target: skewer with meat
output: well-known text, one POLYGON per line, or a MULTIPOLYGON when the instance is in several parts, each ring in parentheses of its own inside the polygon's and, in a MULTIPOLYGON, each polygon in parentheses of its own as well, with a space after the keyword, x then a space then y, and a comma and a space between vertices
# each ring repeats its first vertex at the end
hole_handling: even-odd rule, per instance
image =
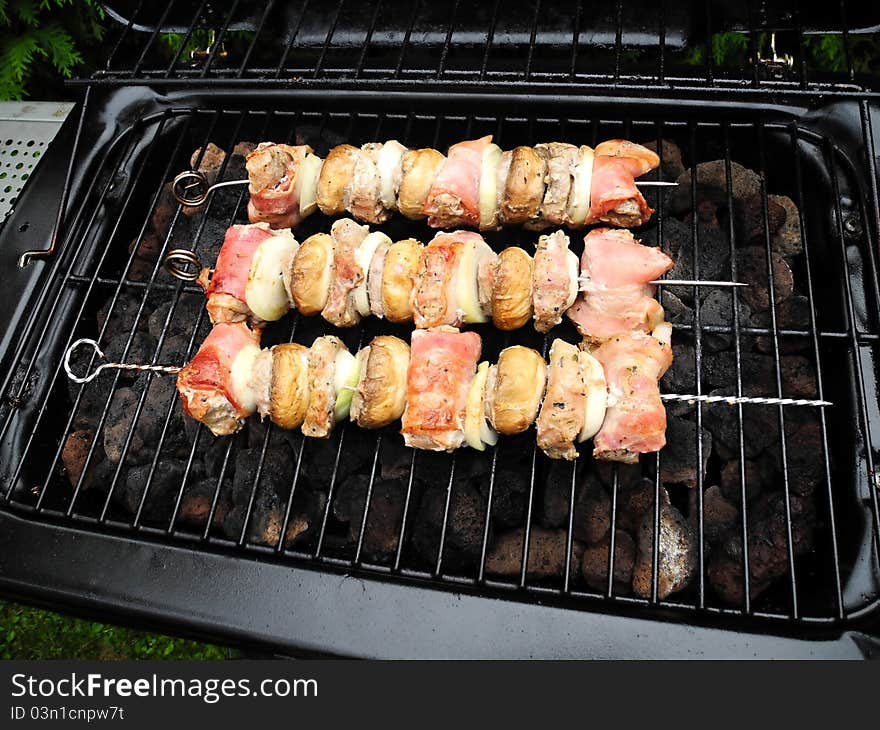
POLYGON ((584 250, 580 264, 580 295, 567 313, 584 339, 594 342, 601 342, 619 333, 632 331, 649 332, 664 320, 664 311, 654 296, 656 287, 648 282, 658 278, 673 267, 674 262, 658 248, 645 246, 636 241, 630 231, 603 228, 591 231, 584 239, 584 250))
POLYGON ((245 419, 256 411, 257 405, 255 393, 250 383, 255 361, 260 354, 260 331, 253 331, 243 322, 216 324, 191 361, 178 373, 177 384, 184 411, 191 417, 203 423, 216 435, 228 435, 240 429, 245 419))
POLYGON ((569 237, 561 231, 541 236, 533 259, 521 247, 509 247, 496 256, 480 234, 468 230, 437 234, 427 247, 412 239, 393 243, 385 234, 360 225, 348 218, 333 223, 330 234, 316 233, 299 246, 288 231, 272 231, 263 224, 230 227, 214 270, 204 269, 200 281, 208 294, 208 307, 213 322, 247 319, 256 326, 279 318, 291 305, 304 315, 320 314, 336 327, 351 327, 370 314, 398 322, 414 321, 417 328, 480 323, 491 319, 500 330, 518 329, 533 317, 537 331, 548 332, 567 312, 584 337, 597 342, 625 330, 649 331, 663 319, 663 309, 653 297, 655 287, 648 283, 669 269, 673 262, 658 249, 640 245, 628 231, 599 229, 587 234, 581 263, 569 247, 569 237))
POLYGON ((247 320, 256 326, 279 319, 288 311, 292 303, 288 294, 289 286, 285 279, 299 246, 289 229, 271 229, 266 222, 247 225, 233 225, 227 231, 213 271, 207 268, 202 270, 197 280, 207 296, 207 308, 212 324, 247 320))
POLYGON ((614 336, 591 353, 603 367, 608 383, 608 408, 601 426, 594 440, 594 455, 596 459, 636 463, 640 454, 659 451, 665 446, 666 412, 660 397, 658 381, 672 364, 671 325, 665 322, 655 328, 652 333, 630 332, 614 336))
POLYGON ((653 213, 635 184, 635 179, 660 165, 657 155, 643 146, 624 140, 608 140, 594 148, 555 142, 520 147, 504 152, 488 136, 451 145, 446 156, 433 149, 408 150, 396 140, 366 144, 359 148, 344 144, 332 149, 325 160, 316 157, 310 148, 262 143, 247 159, 251 201, 248 208, 251 222, 266 221, 274 227, 292 227, 317 208, 329 216, 347 213, 366 223, 383 223, 395 210, 412 219, 428 218, 428 225, 437 228, 465 226, 491 231, 506 225, 522 225, 535 231, 559 224, 575 229, 598 223, 629 228, 645 223, 653 213))
POLYGON ((219 435, 233 433, 255 411, 283 428, 300 428, 307 437, 327 438, 336 424, 349 418, 363 428, 381 428, 400 419, 405 443, 413 448, 451 451, 465 445, 481 450, 497 441, 497 436, 521 433, 537 422, 537 445, 551 458, 575 459, 578 455, 577 444, 594 437, 595 458, 632 463, 640 454, 659 450, 665 443, 665 416, 657 382, 671 362, 670 326, 664 322, 651 334, 634 332, 618 335, 591 353, 557 338, 551 346, 549 367, 537 351, 516 345, 502 351, 496 364, 480 363, 481 343, 479 335, 446 326, 412 332, 411 347, 397 337, 379 336, 354 356, 336 336, 318 337, 310 348, 286 343, 260 352, 257 335, 241 322, 217 325, 194 358, 178 375, 178 388, 187 413, 219 435))

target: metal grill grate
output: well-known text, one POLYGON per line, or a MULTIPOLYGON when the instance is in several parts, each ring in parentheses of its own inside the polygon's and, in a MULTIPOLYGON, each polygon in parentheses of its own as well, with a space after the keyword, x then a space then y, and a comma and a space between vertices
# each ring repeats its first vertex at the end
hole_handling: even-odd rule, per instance
MULTIPOLYGON (((418 113, 360 102, 357 111, 337 111, 298 99, 298 112, 179 107, 145 117, 118 135, 71 222, 56 275, 35 304, 2 387, 2 497, 7 507, 37 519, 191 545, 194 549, 249 554, 260 560, 285 561, 532 601, 557 601, 584 609, 691 614, 691 620, 762 620, 821 627, 870 614, 878 604, 878 498, 873 476, 878 403, 874 362, 878 355, 877 192, 873 159, 861 160, 858 146, 822 134, 804 120, 749 109, 749 122, 738 112, 708 106, 698 115, 667 108, 634 118, 609 106, 588 117, 584 109, 532 106, 513 115, 485 106, 479 114, 456 112, 447 99, 443 114, 422 98, 418 113), (706 301, 693 301, 693 316, 676 321, 676 361, 694 365, 686 392, 704 392, 715 381, 719 337, 730 354, 726 392, 755 392, 748 363, 759 345, 765 354, 764 395, 791 396, 787 354, 796 350, 814 375, 806 395, 836 403, 805 416, 785 408, 758 410, 743 405, 726 412, 697 405, 679 420, 693 425, 691 438, 641 462, 637 477, 650 479, 650 588, 648 597, 636 597, 614 581, 634 475, 628 468, 601 469, 586 456, 574 464, 552 464, 535 449, 533 436, 503 440, 483 456, 468 451, 449 456, 404 450, 393 428, 373 434, 346 425, 325 443, 251 423, 243 436, 219 440, 182 418, 172 382, 148 375, 133 383, 117 372, 69 389, 59 355, 76 337, 94 336, 114 357, 180 363, 195 351, 208 326, 199 290, 166 277, 159 263, 165 250, 186 245, 208 257, 218 247, 226 225, 246 220, 243 190, 217 191, 202 217, 190 218, 168 202, 167 181, 211 141, 225 151, 218 178, 241 176, 234 148, 242 140, 307 138, 317 146, 395 137, 406 144, 439 146, 489 132, 505 147, 548 139, 586 143, 617 136, 683 150, 688 169, 719 159, 726 188, 715 203, 732 211, 740 164, 756 172, 755 234, 747 239, 732 215, 714 234, 700 223, 700 185, 690 186, 690 201, 653 198, 657 221, 641 233, 645 240, 667 241, 675 234, 694 252, 687 263, 696 277, 707 277, 709 236, 724 240, 730 262, 717 277, 745 277, 739 253, 747 246, 771 253, 772 194, 787 194, 797 206, 801 253, 792 265, 807 317, 792 325, 773 301, 783 282, 769 254, 757 271, 771 303, 763 320, 744 321, 736 291, 728 318, 709 317, 706 301), (719 479, 718 451, 701 435, 722 420, 732 428, 724 459, 731 463, 743 579, 764 571, 766 541, 778 540, 773 585, 746 590, 740 601, 723 600, 709 575, 720 553, 704 498, 709 481, 719 479), (662 599, 658 558, 664 490, 697 536, 697 573, 687 590, 662 599), (602 589, 589 588, 573 569, 579 555, 579 495, 584 479, 599 484, 608 501, 608 564, 602 589), (782 528, 768 537, 769 516, 755 507, 750 463, 756 438, 768 441, 761 453, 774 463, 770 492, 782 528), (539 548, 544 523, 565 536, 556 576, 535 576, 528 555, 539 548), (810 468, 818 468, 809 497, 816 534, 806 550, 800 538, 804 436, 812 434, 810 468), (504 533, 523 536, 509 548, 515 567, 499 577, 489 558, 504 533), (689 489, 670 466, 677 459, 701 465, 711 451, 707 466, 694 468, 689 489), (86 464, 79 475, 63 471, 68 448, 80 448, 86 464), (71 445, 70 434, 91 430, 100 435, 71 445), (670 214, 674 204, 691 208, 690 218, 670 214), (375 524, 395 525, 377 536, 375 524)), ((292 316, 267 329, 263 344, 291 340, 307 343, 330 328, 319 320, 292 316)), ((486 360, 508 344, 525 344, 546 352, 549 342, 529 329, 503 335, 481 327, 486 360)), ((357 330, 337 332, 351 349, 363 345, 375 334, 408 332, 373 320, 357 330)), ((383 228, 394 238, 428 236, 422 226, 395 220, 383 228)), ((530 234, 508 231, 489 238, 495 244, 533 244, 530 234)), ((315 215, 296 232, 300 241, 329 222, 315 215)), ((870 130, 866 107, 846 105, 860 113, 866 135, 870 130)))
POLYGON ((877 68, 864 58, 863 45, 876 42, 880 19, 875 9, 843 0, 820 8, 794 2, 627 3, 617 0, 593 3, 535 0, 514 10, 497 2, 483 4, 373 1, 367 4, 343 0, 335 4, 255 2, 154 4, 141 1, 107 3, 118 24, 106 68, 80 83, 113 85, 141 83, 168 86, 259 83, 278 87, 341 86, 359 89, 405 89, 415 81, 451 88, 462 84, 478 89, 528 83, 534 88, 663 94, 678 90, 745 93, 861 95, 876 88, 877 68))

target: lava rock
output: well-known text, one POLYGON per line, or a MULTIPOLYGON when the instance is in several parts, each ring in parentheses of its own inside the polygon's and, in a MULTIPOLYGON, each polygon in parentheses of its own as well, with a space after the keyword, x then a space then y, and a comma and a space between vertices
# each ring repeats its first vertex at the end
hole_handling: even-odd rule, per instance
POLYGON ((655 492, 655 484, 652 479, 644 478, 639 480, 634 484, 620 489, 618 495, 618 506, 617 525, 632 535, 636 535, 643 516, 647 511, 653 511, 655 492))
MULTIPOLYGON (((805 296, 796 294, 780 304, 776 309, 776 325, 779 330, 808 330, 810 323, 810 310, 809 299, 805 296)), ((812 338, 808 336, 780 334, 777 339, 780 354, 792 354, 810 349, 812 345, 812 338)), ((775 348, 773 338, 769 336, 756 337, 756 347, 760 352, 772 354, 775 348)), ((754 325, 768 328, 772 328, 772 318, 770 309, 752 316, 752 321, 754 325)))
POLYGON ((686 171, 682 161, 682 153, 680 147, 673 141, 666 139, 662 139, 662 144, 658 144, 658 140, 652 140, 644 143, 643 146, 657 153, 661 158, 661 167, 663 174, 665 180, 676 180, 686 171))
POLYGON ((133 423, 140 397, 137 382, 132 388, 121 388, 115 391, 104 427, 103 434, 104 451, 111 462, 118 463, 122 457, 129 431, 134 427, 127 453, 127 463, 143 463, 152 460, 154 450, 158 443, 166 418, 168 410, 176 401, 177 394, 174 380, 167 378, 153 377, 147 386, 147 394, 136 423, 133 423))
MULTIPOLYGON (((736 458, 739 453, 740 441, 740 425, 737 407, 722 403, 710 403, 703 406, 703 425, 713 436, 713 448, 724 459, 736 458)), ((770 450, 779 442, 779 430, 772 421, 768 422, 767 406, 755 405, 743 405, 742 412, 743 449, 747 458, 754 458, 762 452, 770 450)), ((711 390, 709 395, 731 395, 730 389, 711 390)))
MULTIPOLYGON (((689 280, 695 279, 708 280, 728 280, 730 276, 730 252, 728 240, 724 232, 713 228, 700 227, 698 235, 697 263, 698 271, 694 264, 693 242, 689 228, 687 242, 682 244, 677 253, 673 268, 667 278, 689 280)), ((675 293, 685 304, 693 303, 694 290, 690 287, 680 287, 675 293)), ((672 228, 670 220, 666 225, 667 229, 672 228)), ((707 293, 705 286, 701 294, 707 293)))
POLYGON ((541 526, 548 528, 555 528, 567 525, 571 506, 570 502, 572 481, 575 477, 576 463, 559 460, 550 460, 542 492, 541 509, 541 526))
POLYGON ((196 149, 192 154, 190 160, 190 165, 191 169, 197 169, 206 176, 210 185, 212 185, 216 182, 220 168, 221 168, 226 158, 226 153, 222 149, 210 141, 203 151, 201 147, 196 149), (198 168, 195 167, 198 161, 198 168))
MULTIPOLYGON (((746 498, 749 502, 753 500, 772 484, 776 473, 773 463, 773 457, 769 455, 763 455, 754 460, 745 460, 744 465, 744 473, 746 488, 746 498)), ((731 459, 722 464, 720 479, 720 491, 727 500, 737 505, 741 505, 742 486, 740 464, 739 459, 731 459)))
MULTIPOLYGON (((696 573, 698 553, 697 539, 688 523, 678 510, 670 504, 666 491, 662 489, 661 494, 658 560, 658 599, 663 599, 686 588, 696 573)), ((652 596, 652 581, 654 526, 653 513, 649 512, 643 515, 638 531, 637 546, 637 556, 633 570, 632 583, 634 593, 644 599, 652 596)))
POLYGON ((718 486, 711 486, 703 493, 703 528, 705 538, 711 542, 716 542, 739 522, 739 509, 735 504, 727 500, 718 486))
POLYGON ((221 489, 218 494, 217 490, 218 486, 215 478, 205 478, 186 485, 181 501, 179 511, 179 519, 182 523, 196 527, 203 528, 207 522, 216 494, 217 500, 212 520, 212 527, 219 527, 232 507, 227 490, 221 489))
POLYGON ((262 449, 257 447, 238 450, 235 456, 235 471, 233 479, 232 499, 236 505, 246 505, 254 488, 259 473, 258 493, 266 492, 282 495, 285 500, 290 491, 295 471, 295 462, 288 446, 284 441, 277 439, 267 447, 265 458, 262 458, 262 449), (261 457, 263 465, 260 469, 261 457))
MULTIPOLYGON (((138 316, 141 302, 137 295, 128 291, 123 291, 119 295, 114 306, 112 296, 108 298, 96 314, 96 318, 99 329, 110 333, 129 332, 133 329, 147 330, 147 318, 138 316)), ((145 306, 145 311, 151 311, 150 299, 145 306)))
POLYGON ((589 544, 596 543, 606 537, 609 531, 611 522, 611 504, 609 496, 595 475, 587 475, 582 481, 576 494, 573 522, 573 534, 576 539, 589 544))
POLYGON ((694 313, 692 308, 688 306, 677 296, 667 288, 664 288, 660 294, 660 301, 664 309, 666 320, 674 324, 679 324, 691 326, 694 320, 694 313))
MULTIPOLYGON (((136 331, 132 337, 126 353, 125 348, 128 343, 130 332, 121 332, 112 336, 103 349, 108 361, 115 362, 148 363, 152 361, 156 348, 157 341, 147 332, 136 331)), ((130 382, 136 380, 140 375, 139 371, 122 370, 118 373, 121 382, 130 382)))
MULTIPOLYGON (((452 569, 474 564, 481 555, 486 507, 483 497, 473 485, 466 482, 454 485, 451 493, 444 547, 443 564, 452 569)), ((416 517, 412 539, 414 548, 423 559, 432 564, 437 560, 447 494, 446 489, 431 487, 424 492, 416 517)))
POLYGON ((704 427, 701 434, 702 450, 702 461, 698 461, 697 444, 697 427, 695 422, 684 418, 668 417, 667 422, 667 444, 661 453, 660 463, 661 479, 664 484, 683 484, 691 488, 697 487, 698 475, 705 475, 708 461, 712 451, 712 438, 710 432, 704 427))
POLYGON ((727 168, 724 158, 700 163, 696 167, 696 175, 693 168, 682 173, 676 181, 679 185, 671 190, 667 205, 672 213, 683 213, 690 210, 692 198, 692 184, 695 176, 697 183, 697 200, 709 200, 726 209, 730 197, 736 205, 760 194, 761 188, 760 178, 758 174, 736 162, 730 161, 731 188, 730 193, 728 197, 727 175, 727 168))
POLYGON ((800 254, 803 250, 799 211, 795 203, 788 196, 770 195, 770 200, 779 205, 785 212, 784 222, 771 236, 771 249, 776 253, 785 257, 792 257, 800 254))
MULTIPOLYGON (((87 456, 95 437, 95 432, 90 429, 72 431, 66 438, 61 457, 65 474, 71 486, 75 487, 83 473, 87 456)), ((90 487, 89 480, 84 480, 83 485, 84 490, 90 487)))
POLYGON ((768 229, 771 234, 779 229, 784 223, 786 216, 786 210, 775 197, 767 196, 767 207, 765 215, 763 195, 755 195, 741 201, 736 207, 736 214, 735 219, 738 237, 740 243, 763 242, 765 229, 765 216, 768 229))
MULTIPOLYGON (((171 311, 173 303, 170 299, 162 303, 152 312, 148 319, 148 329, 151 335, 157 340, 165 329, 166 339, 181 335, 189 338, 205 306, 204 296, 191 293, 182 293, 174 308, 173 314, 171 311), (167 320, 170 312, 171 319, 167 320)), ((203 329, 205 336, 210 328, 210 322, 207 315, 204 315, 200 327, 200 331, 195 338, 197 343, 203 339, 200 335, 203 329)))
POLYGON ((161 524, 167 526, 173 514, 178 495, 182 487, 185 463, 175 459, 160 458, 153 469, 152 464, 141 464, 129 468, 124 479, 120 479, 114 492, 114 500, 130 514, 135 515, 143 500, 142 519, 148 522, 161 524), (148 484, 151 468, 153 477, 148 484))
MULTIPOLYGON (((603 593, 607 587, 610 540, 607 535, 601 543, 586 547, 583 553, 581 564, 581 573, 584 581, 590 588, 603 593)), ((636 548, 633 539, 625 532, 618 529, 615 533, 614 569, 613 589, 615 594, 626 594, 630 593, 630 588, 635 560, 636 548)))
MULTIPOLYGON (((530 531, 527 571, 527 578, 536 579, 560 578, 564 576, 568 541, 566 531, 562 529, 549 530, 538 526, 533 526, 530 531)), ((499 535, 486 558, 486 572, 491 575, 506 577, 518 576, 521 572, 523 555, 524 529, 515 529, 499 535)), ((569 566, 569 576, 574 579, 580 568, 584 546, 573 539, 571 560, 569 566)))
MULTIPOLYGON (((701 336, 704 352, 714 352, 732 347, 734 340, 734 296, 729 290, 713 289, 700 304, 700 326, 713 326, 729 328, 729 333, 723 332, 702 331, 701 336)), ((752 313, 748 305, 743 301, 738 301, 739 326, 748 326, 751 322, 752 313)))
MULTIPOLYGON (((770 299, 766 251, 763 247, 754 246, 740 249, 736 252, 737 280, 749 285, 742 288, 741 295, 743 301, 750 306, 753 311, 759 312, 769 309, 770 299)), ((791 268, 784 258, 778 254, 771 253, 771 258, 774 293, 773 301, 778 305, 792 295, 794 290, 794 278, 791 268)))
MULTIPOLYGON (((783 494, 776 493, 762 496, 750 511, 748 528, 749 592, 751 599, 756 600, 775 580, 789 573, 787 533, 788 529, 785 498, 783 494)), ((733 528, 712 556, 708 568, 709 581, 715 591, 724 602, 731 605, 741 605, 744 600, 745 583, 743 571, 744 556, 740 531, 733 528)), ((791 517, 792 551, 797 556, 808 552, 813 548, 816 518, 814 507, 811 500, 791 495, 791 517)))
POLYGON ((492 523, 500 528, 511 527, 524 524, 527 502, 530 486, 530 467, 506 461, 497 463, 496 469, 491 508, 492 523))
POLYGON ((821 423, 810 413, 810 417, 799 423, 791 419, 787 419, 785 424, 786 444, 786 462, 789 478, 789 487, 792 493, 805 497, 813 494, 818 484, 826 478, 821 423))

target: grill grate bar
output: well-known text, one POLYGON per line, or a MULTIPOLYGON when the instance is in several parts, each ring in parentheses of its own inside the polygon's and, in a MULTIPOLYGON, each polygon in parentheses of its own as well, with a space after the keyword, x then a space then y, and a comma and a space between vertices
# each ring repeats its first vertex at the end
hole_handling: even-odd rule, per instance
MULTIPOLYGON (((810 249, 803 212, 805 202, 800 150, 796 128, 793 124, 790 129, 790 136, 795 176, 795 199, 798 209, 801 243, 805 253, 806 288, 810 317, 810 328, 812 335, 812 355, 816 370, 818 393, 818 398, 824 399, 824 387, 822 361, 820 352, 810 249)), ((834 596, 838 619, 844 617, 844 611, 836 510, 834 504, 826 415, 824 409, 819 409, 820 426, 822 437, 822 452, 829 523, 829 531, 832 553, 834 577, 834 596)))
MULTIPOLYGON (((741 535, 743 559, 743 613, 751 614, 751 587, 748 538, 749 532, 748 507, 748 496, 746 480, 745 436, 743 422, 743 406, 738 404, 737 410, 741 523, 741 535)), ((734 287, 732 291, 734 330, 734 346, 736 369, 736 394, 741 397, 743 393, 742 366, 742 346, 740 336, 740 317, 738 293, 734 287)), ((733 186, 732 177, 730 129, 726 123, 723 127, 725 156, 725 182, 728 210, 733 210, 733 186)), ((732 217, 728 217, 728 233, 730 244, 730 256, 731 276, 737 276, 736 249, 736 232, 732 217)))
MULTIPOLYGON (((766 187, 767 171, 764 128, 759 120, 756 127, 758 148, 763 231, 768 287, 769 309, 772 334, 774 369, 778 397, 783 398, 783 389, 779 342, 777 332, 776 287, 774 276, 769 223, 769 201, 766 187)), ((797 584, 795 572, 795 554, 792 521, 791 496, 785 428, 785 416, 783 407, 778 405, 777 410, 782 466, 783 490, 785 497, 786 525, 786 539, 787 545, 792 617, 797 619, 799 614, 797 584)))
POLYGON ((177 47, 164 73, 164 79, 171 79, 179 61, 195 30, 198 22, 202 15, 206 11, 207 0, 202 0, 192 18, 192 20, 177 47))
POLYGON ((355 68, 354 78, 360 78, 364 70, 367 56, 379 17, 379 13, 382 5, 382 0, 376 0, 369 27, 364 41, 359 59, 355 68))
MULTIPOLYGON (((865 443, 864 456, 867 468, 869 499, 874 518, 874 541, 875 547, 874 560, 880 562, 880 510, 875 479, 874 452, 869 419, 864 368, 856 335, 858 329, 851 285, 844 287, 846 312, 848 327, 851 333, 851 357, 854 362, 856 374, 855 382, 858 399, 859 418, 865 443)), ((834 200, 835 226, 840 248, 844 279, 849 284, 852 275, 846 253, 846 237, 844 233, 840 185, 835 160, 835 148, 830 140, 826 140, 823 148, 830 165, 832 191, 834 200)), ((874 272, 872 247, 867 247, 874 272)), ((875 176, 871 185, 877 184, 875 176)))

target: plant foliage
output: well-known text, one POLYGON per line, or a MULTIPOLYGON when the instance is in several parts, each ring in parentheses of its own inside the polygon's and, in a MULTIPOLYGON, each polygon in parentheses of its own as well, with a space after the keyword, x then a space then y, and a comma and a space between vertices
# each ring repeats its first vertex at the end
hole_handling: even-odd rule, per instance
POLYGON ((28 84, 32 77, 51 71, 65 78, 72 76, 74 70, 84 62, 84 53, 102 39, 104 32, 102 24, 104 13, 97 0, 0 0, 0 100, 19 100, 28 95, 28 84))

